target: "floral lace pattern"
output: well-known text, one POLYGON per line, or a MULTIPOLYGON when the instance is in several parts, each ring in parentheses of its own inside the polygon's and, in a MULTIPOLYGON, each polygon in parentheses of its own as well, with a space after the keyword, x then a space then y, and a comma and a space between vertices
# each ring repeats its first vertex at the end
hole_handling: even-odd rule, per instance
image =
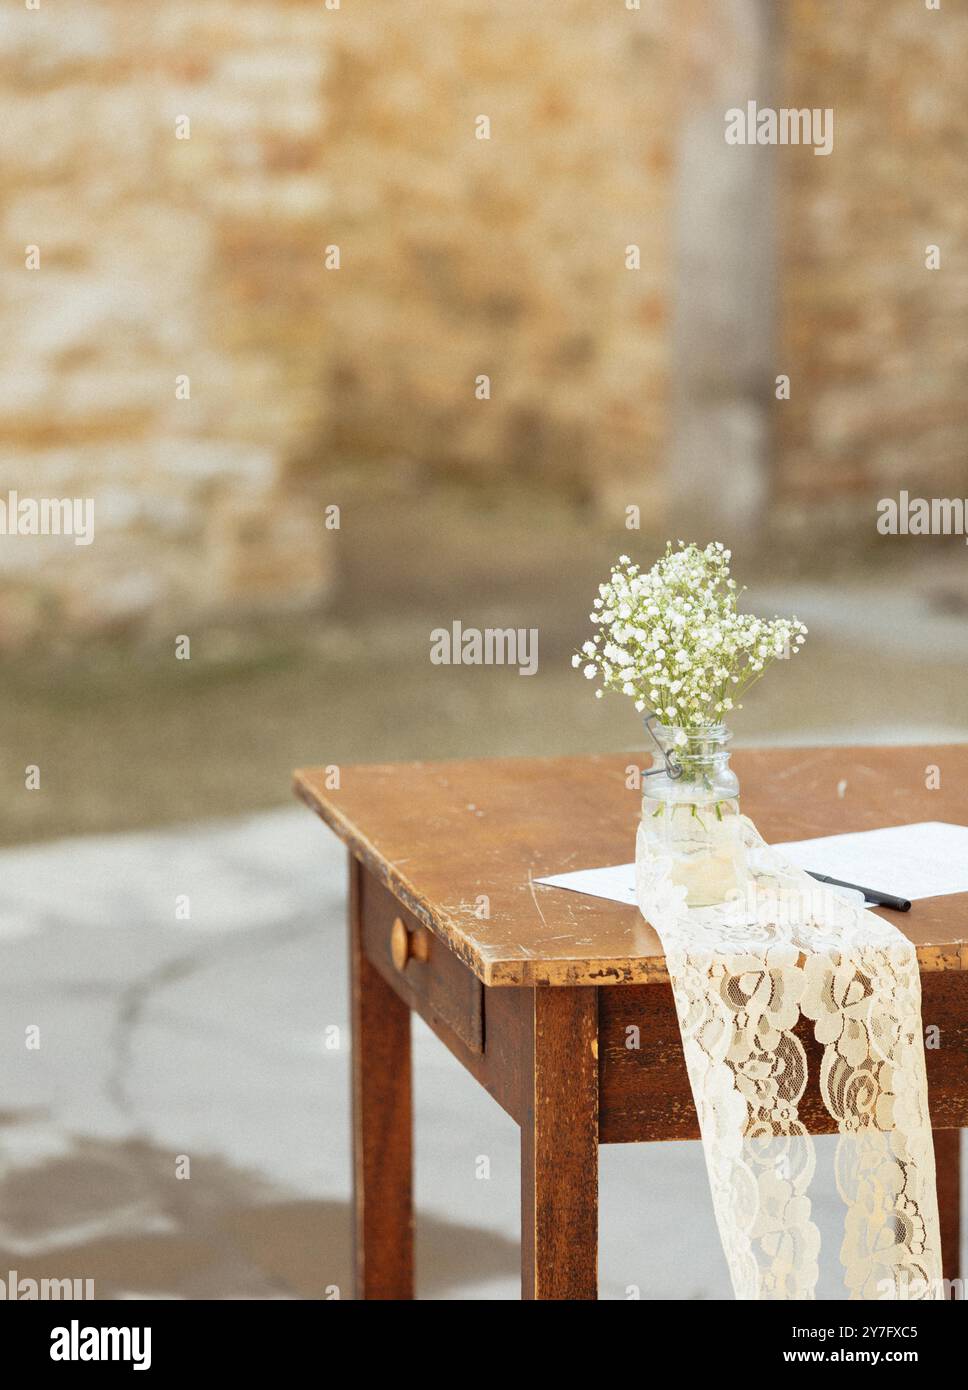
POLYGON ((821 1239, 811 1214, 810 1187, 815 1165, 814 1144, 799 1117, 799 1102, 812 1081, 839 1130, 836 1167, 838 1190, 846 1208, 840 1257, 850 1298, 943 1297, 933 1143, 927 1106, 919 973, 914 946, 888 922, 819 884, 766 846, 747 817, 741 820, 752 869, 744 898, 713 908, 687 909, 684 889, 672 883, 671 866, 640 834, 636 859, 637 900, 641 911, 660 935, 668 964, 717 1221, 736 1296, 741 1299, 813 1299, 820 1272, 821 1239), (810 1021, 823 1053, 819 1077, 809 1078, 806 1052, 794 1029, 801 1018, 810 1021))

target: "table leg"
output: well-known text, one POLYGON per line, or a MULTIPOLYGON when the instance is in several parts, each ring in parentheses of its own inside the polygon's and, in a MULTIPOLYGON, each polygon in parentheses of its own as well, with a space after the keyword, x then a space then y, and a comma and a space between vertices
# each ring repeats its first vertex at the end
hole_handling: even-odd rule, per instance
POLYGON ((361 928, 361 864, 350 855, 350 963, 352 1019, 354 1243, 355 1297, 374 1300, 413 1299, 412 1117, 410 1011, 385 982, 364 953, 361 928))
POLYGON ((960 1277, 960 1266, 961 1216, 960 1211, 960 1146, 961 1132, 958 1128, 934 1131, 934 1140, 942 1252, 943 1278, 954 1281, 960 1277))
POLYGON ((525 992, 531 1014, 530 1051, 524 1071, 526 1095, 521 1134, 522 1298, 529 1300, 593 1300, 597 1298, 598 1198, 598 1004, 596 987, 546 987, 525 992))

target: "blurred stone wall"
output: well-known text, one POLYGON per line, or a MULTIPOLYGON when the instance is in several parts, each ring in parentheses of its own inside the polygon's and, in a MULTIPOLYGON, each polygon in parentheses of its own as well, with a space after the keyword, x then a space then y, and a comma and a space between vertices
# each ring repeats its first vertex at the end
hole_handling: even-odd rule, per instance
POLYGON ((333 219, 344 254, 332 310, 335 379, 332 405, 336 446, 349 456, 412 459, 432 469, 537 478, 583 496, 657 505, 657 477, 666 428, 673 261, 669 213, 676 112, 676 7, 667 0, 650 0, 639 9, 573 0, 414 0, 406 4, 376 2, 347 5, 333 62, 331 175, 340 195, 333 219))
POLYGON ((0 494, 94 498, 96 541, 82 550, 63 537, 0 536, 0 643, 99 631, 180 630, 199 618, 320 602, 334 568, 324 514, 333 463, 402 465, 400 473, 536 480, 616 516, 635 502, 647 527, 676 529, 702 503, 704 529, 841 511, 872 521, 872 499, 903 486, 968 492, 966 103, 961 98, 968 16, 954 5, 932 12, 916 0, 640 0, 339 0, 45 0, 37 10, 11 3, 0 14, 2 253, 0 260, 0 494), (835 108, 835 152, 729 148, 719 140, 724 111, 753 97, 783 105, 835 108), (774 400, 776 374, 791 376, 791 400, 774 400), (927 245, 940 246, 942 269, 925 269, 927 245))
POLYGON ((326 65, 328 14, 323 5, 272 0, 71 0, 46 4, 35 10, 9 3, 0 15, 3 133, 0 148, 4 246, 0 316, 0 494, 94 498, 95 541, 83 549, 64 537, 0 536, 0 641, 174 624, 176 633, 198 617, 313 602, 326 588, 328 563, 322 514, 293 460, 325 427, 322 258, 328 219, 326 65), (28 247, 37 247, 39 267, 27 270, 28 247))
POLYGON ((781 268, 778 284, 778 369, 791 375, 791 400, 775 404, 774 504, 780 515, 800 524, 862 515, 872 533, 875 500, 907 488, 913 495, 968 496, 968 107, 964 79, 968 60, 968 9, 948 2, 932 11, 920 0, 788 0, 781 37, 784 104, 835 109, 835 146, 829 158, 790 149, 779 164, 781 268), (927 247, 940 249, 940 269, 926 268, 927 247))

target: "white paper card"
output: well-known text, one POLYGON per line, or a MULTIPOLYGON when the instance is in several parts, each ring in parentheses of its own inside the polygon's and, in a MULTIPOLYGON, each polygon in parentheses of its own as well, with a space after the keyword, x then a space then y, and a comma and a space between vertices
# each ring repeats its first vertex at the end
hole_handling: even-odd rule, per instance
POLYGON ((777 846, 792 862, 803 868, 912 900, 968 891, 968 827, 948 823, 928 822, 782 844, 777 846))
MULTIPOLYGON (((929 822, 779 844, 775 847, 802 868, 912 900, 968 891, 968 827, 941 822, 929 822)), ((537 879, 537 883, 635 905, 635 867, 632 863, 571 872, 537 879)))
POLYGON ((573 872, 534 880, 538 884, 565 889, 636 906, 635 881, 635 864, 627 864, 573 872))

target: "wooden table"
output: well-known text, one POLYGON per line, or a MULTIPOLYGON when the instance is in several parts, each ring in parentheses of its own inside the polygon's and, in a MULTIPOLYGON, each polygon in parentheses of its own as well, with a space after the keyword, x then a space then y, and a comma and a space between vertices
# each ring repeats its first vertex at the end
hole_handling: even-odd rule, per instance
MULTIPOLYGON (((295 790, 349 846, 357 1296, 372 1299, 413 1298, 413 1244, 410 1013, 413 1009, 521 1127, 522 1296, 527 1299, 597 1298, 598 1144, 699 1138, 660 941, 635 908, 535 884, 544 875, 631 860, 640 796, 625 785, 634 756, 489 760, 346 767, 333 789, 331 770, 298 771, 295 790), (632 1025, 639 1029, 639 1048, 626 1046, 632 1025)), ((968 745, 941 747, 738 751, 733 756, 744 809, 770 842, 928 820, 968 823, 968 745), (940 788, 929 789, 931 765, 940 769, 940 788)), ((922 971, 924 1024, 940 1029, 940 1046, 926 1053, 932 1122, 935 1132, 946 1278, 956 1274, 959 1233, 958 1128, 968 1124, 968 894, 921 900, 908 915, 885 914, 915 942, 922 971)), ((834 1128, 814 1086, 803 1098, 800 1115, 815 1134, 834 1128)), ((801 1020, 812 1078, 819 1073, 819 1048, 801 1020)))

